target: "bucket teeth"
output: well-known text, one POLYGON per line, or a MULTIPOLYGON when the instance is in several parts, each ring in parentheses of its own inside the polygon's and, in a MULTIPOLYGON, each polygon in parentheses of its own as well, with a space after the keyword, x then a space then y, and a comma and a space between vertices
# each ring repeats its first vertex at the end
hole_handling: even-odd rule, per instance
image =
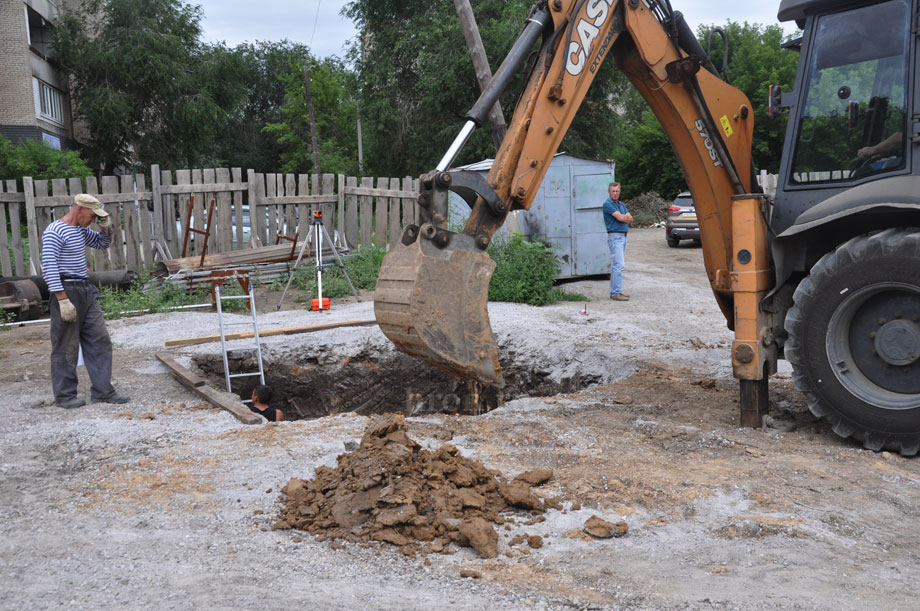
POLYGON ((492 385, 501 385, 502 379, 495 339, 490 326, 487 305, 489 284, 495 264, 489 256, 472 248, 457 247, 438 249, 421 237, 408 246, 399 243, 385 258, 379 275, 374 297, 375 317, 382 331, 400 350, 417 357, 452 375, 492 385))

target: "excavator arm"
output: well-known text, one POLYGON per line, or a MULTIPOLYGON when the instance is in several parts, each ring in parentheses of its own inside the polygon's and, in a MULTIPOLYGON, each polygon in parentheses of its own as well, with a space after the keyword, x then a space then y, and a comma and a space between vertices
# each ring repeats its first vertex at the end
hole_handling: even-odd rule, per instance
MULTIPOLYGON (((751 193, 753 113, 747 96, 720 78, 679 13, 671 10, 669 1, 641 0, 552 0, 536 4, 522 33, 492 81, 468 115, 466 124, 435 170, 421 177, 420 224, 406 227, 400 242, 383 261, 375 297, 375 313, 381 329, 399 348, 457 376, 492 384, 501 384, 501 370, 486 307, 489 281, 495 265, 484 251, 510 211, 529 208, 559 146, 603 62, 610 54, 647 102, 662 125, 682 165, 698 213, 707 272, 713 291, 731 329, 740 320, 748 320, 751 336, 760 331, 755 296, 738 313, 734 296, 739 287, 762 293, 768 280, 765 235, 759 214, 749 213, 748 228, 733 223, 733 208, 740 200, 757 209, 759 202, 751 193), (539 40, 539 51, 527 84, 488 176, 448 169, 474 128, 486 122, 487 111, 539 40), (472 207, 467 224, 459 235, 446 229, 448 191, 454 191, 472 207), (762 245, 752 256, 752 277, 737 277, 733 239, 762 245), (758 233, 756 241, 746 233, 758 233)), ((752 379, 762 378, 762 369, 747 376, 752 379)))

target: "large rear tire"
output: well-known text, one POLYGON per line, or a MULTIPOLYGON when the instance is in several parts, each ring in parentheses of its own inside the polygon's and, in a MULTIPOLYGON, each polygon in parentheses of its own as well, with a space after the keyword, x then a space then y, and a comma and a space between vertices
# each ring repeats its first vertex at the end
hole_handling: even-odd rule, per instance
POLYGON ((794 305, 787 314, 785 324, 789 337, 785 345, 785 357, 792 364, 794 384, 807 396, 809 408, 816 416, 828 418, 838 436, 855 438, 872 450, 891 449, 905 455, 916 455, 920 446, 920 229, 898 228, 855 237, 820 259, 794 292, 794 305))
POLYGON ((678 247, 680 240, 679 238, 671 236, 667 236, 667 238, 666 238, 668 246, 674 248, 678 247))

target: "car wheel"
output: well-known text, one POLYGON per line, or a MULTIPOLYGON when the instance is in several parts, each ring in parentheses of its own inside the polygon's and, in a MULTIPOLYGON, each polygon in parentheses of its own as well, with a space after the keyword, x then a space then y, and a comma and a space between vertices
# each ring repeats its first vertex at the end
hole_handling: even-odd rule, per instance
POLYGON ((890 229, 853 238, 819 260, 794 292, 794 304, 787 314, 784 325, 789 337, 785 344, 785 357, 792 364, 794 385, 807 396, 809 409, 817 416, 827 418, 840 437, 853 437, 872 450, 891 449, 906 455, 915 455, 920 449, 920 264, 920 229, 890 229))
POLYGON ((669 236, 665 239, 667 239, 667 243, 669 247, 676 247, 679 245, 680 239, 676 237, 672 236, 669 236))

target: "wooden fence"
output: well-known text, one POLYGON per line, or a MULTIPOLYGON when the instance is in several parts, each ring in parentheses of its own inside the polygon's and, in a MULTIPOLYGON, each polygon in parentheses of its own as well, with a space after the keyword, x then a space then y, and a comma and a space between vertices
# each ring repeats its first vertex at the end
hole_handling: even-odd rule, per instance
POLYGON ((240 168, 166 171, 153 166, 148 187, 146 175, 75 179, 35 180, 23 178, 24 193, 16 192, 16 181, 7 181, 5 191, 0 183, 0 270, 3 276, 41 273, 40 249, 27 247, 22 241, 20 205, 25 205, 29 245, 39 244, 43 229, 66 213, 77 193, 86 192, 98 197, 113 218, 113 246, 105 251, 87 250, 87 261, 92 270, 129 269, 138 271, 153 267, 157 258, 198 255, 204 246, 204 235, 186 231, 186 227, 206 231, 209 207, 215 204, 206 243, 209 254, 247 248, 252 237, 265 246, 284 240, 305 239, 310 229, 314 210, 322 210, 324 226, 332 237, 352 249, 373 243, 384 247, 398 239, 404 225, 417 222, 418 179, 376 178, 361 178, 330 175, 261 174, 248 170, 245 182, 240 168))
POLYGON ((0 180, 0 275, 5 276, 15 275, 20 276, 25 274, 27 270, 26 262, 26 253, 24 253, 21 231, 21 222, 20 207, 25 201, 24 194, 16 192, 16 181, 10 179, 6 184, 6 191, 4 191, 4 183, 0 180))

